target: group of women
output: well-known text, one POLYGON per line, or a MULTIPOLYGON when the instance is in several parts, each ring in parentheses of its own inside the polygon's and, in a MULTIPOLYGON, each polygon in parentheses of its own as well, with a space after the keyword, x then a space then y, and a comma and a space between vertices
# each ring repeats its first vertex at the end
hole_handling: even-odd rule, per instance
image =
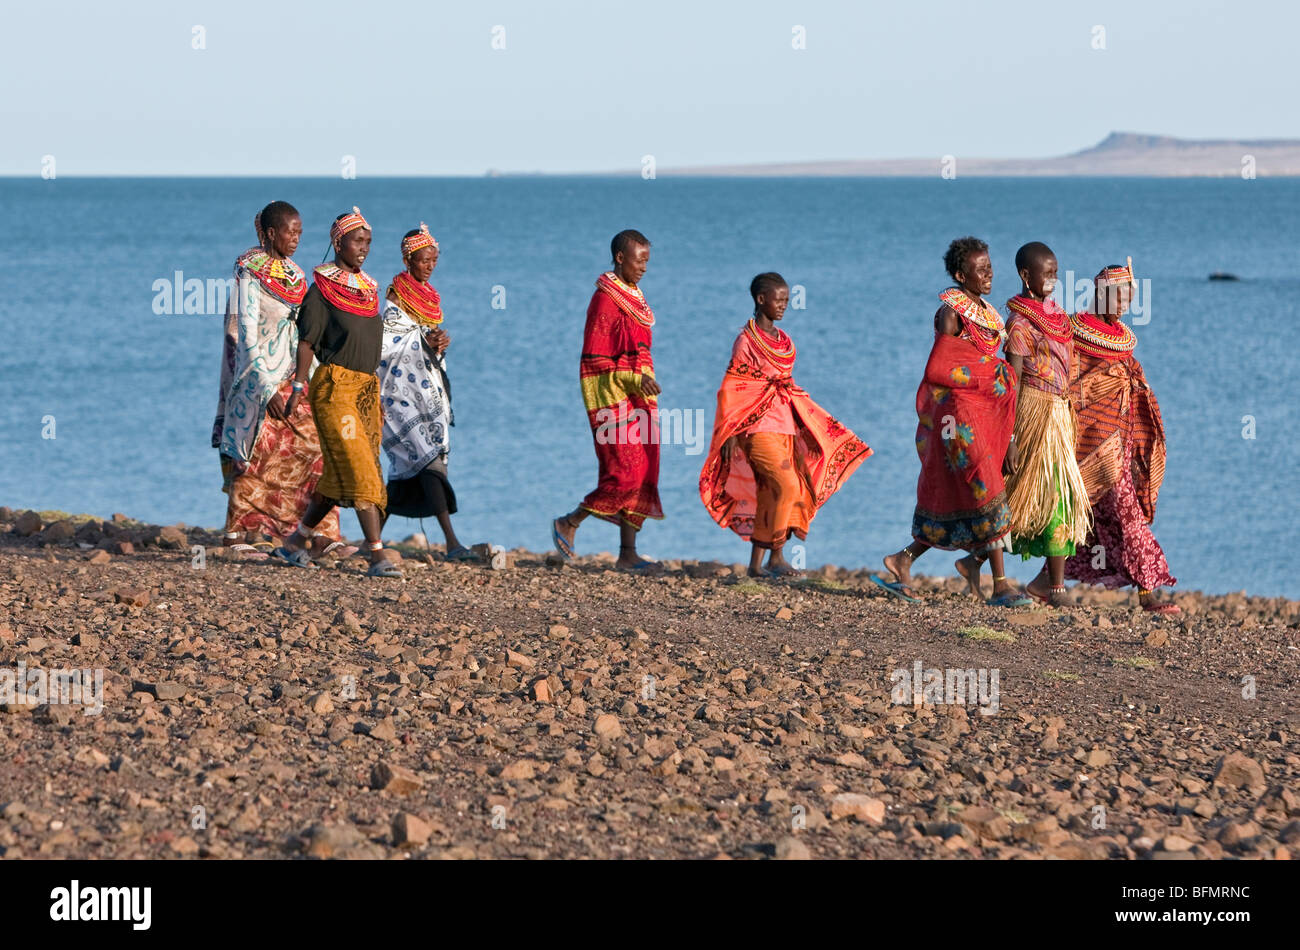
MULTIPOLYGON (((1112 586, 1137 585, 1143 608, 1165 614, 1179 609, 1153 592, 1175 582, 1149 528, 1164 471, 1164 437, 1158 406, 1133 353, 1134 333, 1120 321, 1133 295, 1132 263, 1101 270, 1092 311, 1068 315, 1051 300, 1058 262, 1046 244, 1028 243, 1015 256, 1022 291, 1008 302, 1008 321, 986 299, 994 274, 986 243, 970 237, 952 241, 944 260, 955 285, 943 291, 934 321, 935 339, 916 400, 921 468, 910 544, 883 560, 888 575, 872 578, 892 595, 915 602, 910 565, 930 547, 968 552, 955 566, 973 594, 982 598, 980 571, 987 560, 993 573, 991 605, 1062 604, 1066 577, 1112 586), (1022 591, 1005 577, 1006 552, 1046 559, 1041 573, 1022 591)), ((224 541, 243 555, 310 569, 318 557, 356 553, 339 534, 338 507, 353 507, 363 531, 372 577, 401 577, 401 566, 384 551, 379 534, 390 514, 439 519, 450 559, 471 559, 450 525, 457 504, 446 470, 452 417, 440 297, 429 281, 438 259, 438 244, 423 224, 402 238, 403 271, 392 278, 384 295, 363 268, 372 232, 358 209, 339 215, 329 230, 334 259, 315 268, 311 282, 291 258, 302 235, 301 217, 290 204, 276 201, 254 220, 258 243, 235 261, 238 290, 228 308, 219 406, 213 434, 229 499, 224 541), (389 456, 389 480, 381 475, 380 448, 389 456)), ((782 554, 789 537, 804 538, 817 511, 873 451, 793 381, 794 343, 778 325, 786 315, 790 289, 781 275, 767 271, 752 280, 753 317, 739 331, 720 387, 712 439, 699 482, 701 500, 715 521, 751 543, 749 574, 763 578, 796 574, 782 554)), ((587 313, 579 375, 599 466, 598 485, 570 512, 551 521, 552 539, 561 558, 573 558, 577 528, 590 515, 620 526, 619 570, 642 575, 660 568, 636 554, 636 539, 646 518, 660 518, 658 396, 652 353, 653 312, 638 285, 649 265, 650 241, 628 229, 611 241, 612 268, 599 276, 587 313)))
MULTIPOLYGON (((1180 608, 1155 598, 1155 589, 1175 583, 1149 527, 1164 470, 1164 437, 1158 407, 1133 352, 1137 340, 1121 321, 1135 288, 1131 264, 1104 268, 1096 277, 1094 309, 1070 316, 1052 301, 1058 261, 1040 241, 1024 245, 1015 258, 1023 289, 1007 303, 1009 321, 984 298, 992 289, 993 269, 986 242, 968 236, 951 242, 944 263, 955 284, 939 294, 934 343, 916 399, 921 467, 910 545, 883 559, 888 575, 871 578, 892 595, 917 603, 910 565, 930 547, 968 552, 954 565, 973 595, 983 599, 980 575, 985 560, 993 568, 991 605, 1065 604, 1065 576, 1110 586, 1137 585, 1142 608, 1166 615, 1180 608), (1023 591, 1006 577, 1004 552, 1045 559, 1043 570, 1023 591)), ((700 498, 715 521, 751 543, 750 577, 778 577, 799 573, 782 555, 790 537, 804 538, 817 511, 873 452, 861 439, 821 407, 792 378, 797 348, 783 329, 790 289, 781 275, 767 271, 752 280, 753 317, 739 331, 720 387, 710 448, 699 481, 700 498)), ((611 242, 612 269, 600 277, 586 314, 581 377, 599 468, 598 486, 574 510, 551 521, 552 540, 561 557, 573 558, 577 527, 590 515, 621 525, 619 569, 638 574, 659 568, 636 555, 635 539, 646 518, 662 518, 658 492, 658 432, 641 424, 662 391, 654 378, 651 349, 654 315, 638 286, 649 264, 650 241, 629 229, 611 242)))
POLYGON ((1176 583, 1150 528, 1164 471, 1165 441, 1158 405, 1134 353, 1137 338, 1120 319, 1130 305, 1135 285, 1131 262, 1105 267, 1095 277, 1092 310, 1069 315, 1051 300, 1059 265, 1051 249, 1041 242, 1026 243, 1015 256, 1022 291, 1007 302, 1008 320, 983 298, 992 288, 993 269, 986 242, 969 236, 951 242, 944 263, 956 286, 942 291, 935 319, 935 340, 917 396, 917 447, 922 465, 910 544, 883 560, 892 579, 876 578, 888 591, 908 600, 918 599, 911 585, 911 564, 930 547, 969 552, 954 565, 974 595, 981 596, 980 569, 987 560, 993 573, 992 605, 1019 606, 1035 600, 1054 606, 1064 605, 1066 576, 1110 587, 1136 586, 1143 609, 1168 616, 1180 612, 1174 603, 1156 599, 1155 590, 1176 583), (1022 592, 1005 577, 1004 552, 1045 559, 1043 569, 1022 592))
POLYGON ((448 558, 463 559, 473 556, 457 539, 449 519, 457 504, 447 474, 451 409, 445 355, 450 339, 443 329, 439 296, 428 280, 438 260, 438 244, 424 225, 405 234, 401 246, 405 269, 393 278, 381 299, 377 283, 361 268, 370 251, 372 231, 358 208, 338 216, 329 230, 334 259, 315 268, 310 282, 291 258, 302 235, 301 217, 293 206, 281 201, 269 203, 254 219, 258 242, 235 261, 236 292, 228 304, 221 388, 212 444, 220 451, 228 509, 223 542, 249 559, 272 558, 306 569, 324 555, 346 556, 358 552, 339 537, 338 507, 353 507, 363 532, 372 576, 402 577, 401 567, 383 548, 380 531, 390 514, 437 518, 445 534, 448 558), (385 485, 379 454, 382 446, 389 458, 390 477, 385 485))

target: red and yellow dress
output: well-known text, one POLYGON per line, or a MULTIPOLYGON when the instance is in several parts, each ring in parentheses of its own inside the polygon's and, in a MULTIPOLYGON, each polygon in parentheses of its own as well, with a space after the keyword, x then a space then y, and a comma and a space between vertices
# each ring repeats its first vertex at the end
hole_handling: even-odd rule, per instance
POLYGON ((941 301, 957 314, 961 330, 956 337, 938 331, 915 399, 919 423, 915 441, 921 465, 912 530, 914 539, 936 548, 980 552, 994 548, 1012 529, 1002 470, 1015 419, 1016 375, 1008 363, 995 354, 1004 334, 1004 323, 997 309, 953 286, 939 295, 941 301))
POLYGON ((584 403, 592 430, 599 471, 598 486, 584 498, 580 507, 601 519, 618 524, 626 523, 639 530, 646 518, 661 519, 663 515, 658 489, 659 453, 656 397, 641 391, 641 375, 655 376, 651 348, 654 316, 641 291, 608 272, 599 277, 587 311, 580 365, 580 378, 584 403))
POLYGON ((1066 561, 1066 577, 1112 588, 1133 585, 1144 591, 1175 584, 1163 552, 1150 529, 1165 471, 1166 441, 1159 405, 1134 354, 1137 340, 1132 330, 1123 323, 1110 324, 1092 313, 1071 316, 1076 361, 1069 388, 1078 418, 1077 460, 1093 509, 1094 522, 1083 549, 1066 561))
POLYGON ((817 511, 873 451, 855 434, 818 405, 791 377, 797 351, 790 337, 779 330, 774 338, 762 332, 751 318, 739 334, 719 390, 711 444, 699 481, 701 499, 715 521, 762 548, 780 548, 792 534, 803 540, 817 511), (732 436, 738 436, 738 446, 727 462, 722 461, 721 448, 732 436))

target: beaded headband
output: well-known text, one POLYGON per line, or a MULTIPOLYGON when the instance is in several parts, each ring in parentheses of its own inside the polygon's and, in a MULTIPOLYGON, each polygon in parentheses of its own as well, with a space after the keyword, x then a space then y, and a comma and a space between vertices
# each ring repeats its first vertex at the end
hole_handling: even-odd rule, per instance
POLYGON ((428 247, 436 249, 440 246, 430 233, 425 223, 421 221, 418 233, 403 239, 401 243, 402 255, 404 259, 420 249, 428 247))
POLYGON ((1132 268, 1132 259, 1129 255, 1126 265, 1121 267, 1110 267, 1103 269, 1095 279, 1096 285, 1100 286, 1130 284, 1135 284, 1132 268))
POLYGON ((369 228, 369 224, 355 205, 351 212, 336 220, 331 226, 330 231, 331 243, 335 243, 348 233, 359 228, 369 228))

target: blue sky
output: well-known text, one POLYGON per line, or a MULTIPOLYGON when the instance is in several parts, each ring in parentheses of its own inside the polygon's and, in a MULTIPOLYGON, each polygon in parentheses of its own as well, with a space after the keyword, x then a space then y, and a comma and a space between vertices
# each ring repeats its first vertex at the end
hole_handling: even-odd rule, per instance
POLYGON ((7 93, 0 105, 0 175, 39 175, 43 156, 54 155, 59 175, 339 175, 344 156, 354 156, 358 175, 639 170, 642 155, 654 155, 659 167, 767 161, 941 156, 1042 157, 1078 150, 1117 130, 1212 138, 1300 137, 1293 43, 1300 30, 1300 4, 1232 2, 934 2, 922 3, 659 0, 643 3, 541 2, 183 2, 10 4, 0 42, 0 70, 7 93), (796 25, 805 29, 806 49, 791 47, 796 25), (492 48, 496 26, 504 27, 505 49, 492 48), (1095 49, 1096 26, 1105 29, 1105 49, 1095 49), (198 26, 206 48, 193 48, 198 26))

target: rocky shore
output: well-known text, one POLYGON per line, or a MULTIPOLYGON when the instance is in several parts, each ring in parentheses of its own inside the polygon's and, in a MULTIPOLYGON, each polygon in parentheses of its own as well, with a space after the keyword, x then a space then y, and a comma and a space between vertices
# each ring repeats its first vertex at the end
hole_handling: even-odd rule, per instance
POLYGON ((0 852, 4 857, 387 858, 938 858, 1288 859, 1300 841, 1300 601, 1180 591, 1180 618, 1141 613, 1134 593, 1074 588, 1069 609, 995 610, 965 596, 956 578, 923 581, 923 605, 894 600, 868 581, 868 571, 823 567, 794 582, 748 581, 738 565, 669 561, 658 578, 614 573, 611 555, 586 556, 568 565, 522 549, 478 563, 443 563, 434 552, 401 545, 406 581, 365 578, 358 558, 308 571, 230 557, 210 530, 0 509, 0 852), (79 704, 13 687, 78 669, 79 704))

